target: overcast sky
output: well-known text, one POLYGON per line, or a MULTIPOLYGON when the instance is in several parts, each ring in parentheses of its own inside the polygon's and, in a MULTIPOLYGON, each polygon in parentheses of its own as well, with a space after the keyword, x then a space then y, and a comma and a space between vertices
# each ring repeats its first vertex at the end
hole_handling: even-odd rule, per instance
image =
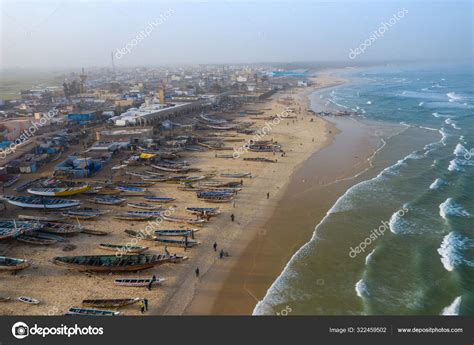
POLYGON ((350 48, 355 49, 402 9, 406 13, 391 26, 385 25, 385 33, 370 44, 355 60, 473 59, 473 17, 472 1, 457 2, 453 1, 308 1, 167 1, 58 0, 46 1, 0 0, 0 34, 1 42, 0 67, 73 67, 110 66, 112 51, 115 55, 116 66, 130 66, 171 64, 319 61, 349 61, 350 48), (132 41, 148 27, 148 35, 132 41), (128 45, 130 49, 125 55, 117 52, 128 45))

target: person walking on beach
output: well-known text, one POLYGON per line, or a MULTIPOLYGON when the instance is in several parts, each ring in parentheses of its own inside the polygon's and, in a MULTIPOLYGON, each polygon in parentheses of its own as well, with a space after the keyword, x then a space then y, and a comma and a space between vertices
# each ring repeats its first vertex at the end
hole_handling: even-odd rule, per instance
POLYGON ((143 301, 144 300, 140 300, 139 305, 142 315, 143 314, 145 310, 145 305, 143 301))
POLYGON ((200 273, 198 266, 195 271, 196 278, 198 278, 200 273))
POLYGON ((231 214, 231 220, 233 223, 235 218, 234 214, 231 214))
POLYGON ((149 292, 150 290, 151 292, 152 286, 156 280, 156 276, 154 274, 153 276, 149 283, 147 289, 148 287, 149 292))
POLYGON ((224 256, 224 252, 221 248, 221 250, 219 254, 220 259, 222 259, 224 256))
POLYGON ((268 193, 267 191, 267 199, 269 199, 270 195, 269 191, 268 193))
POLYGON ((233 203, 233 208, 235 208, 235 203, 236 203, 234 198, 233 203))
POLYGON ((217 249, 217 244, 218 243, 214 242, 213 246, 215 253, 217 249))
POLYGON ((143 302, 144 301, 145 312, 146 311, 148 311, 148 299, 144 298, 143 302))

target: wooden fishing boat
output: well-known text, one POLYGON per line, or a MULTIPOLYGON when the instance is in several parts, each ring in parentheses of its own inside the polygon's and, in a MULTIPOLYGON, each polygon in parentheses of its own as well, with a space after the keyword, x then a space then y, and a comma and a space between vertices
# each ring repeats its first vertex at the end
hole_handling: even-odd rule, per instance
POLYGON ((0 240, 7 240, 12 239, 21 235, 25 233, 30 232, 36 231, 44 227, 38 222, 33 221, 11 220, 0 220, 0 240))
POLYGON ((239 182, 235 181, 226 182, 218 181, 210 181, 206 182, 202 182, 200 185, 200 187, 204 187, 221 188, 239 188, 243 185, 239 182))
POLYGON ((252 176, 253 175, 249 172, 245 172, 243 173, 223 173, 220 175, 221 177, 230 178, 251 178, 252 176))
POLYGON ((155 235, 158 236, 163 236, 176 237, 180 236, 183 237, 188 236, 192 238, 194 238, 194 233, 200 230, 196 229, 167 229, 165 230, 155 230, 155 235))
POLYGON ((149 210, 161 210, 163 209, 162 206, 159 206, 146 203, 142 202, 138 203, 130 202, 127 205, 130 207, 135 208, 149 210))
POLYGON ((0 256, 0 271, 7 271, 5 270, 11 271, 20 270, 29 267, 30 264, 28 260, 24 259, 14 258, 2 256, 0 256))
POLYGON ((131 237, 137 238, 150 241, 154 241, 155 240, 155 236, 139 231, 131 230, 125 230, 124 232, 131 237))
POLYGON ((45 209, 59 209, 79 206, 80 202, 77 200, 64 199, 50 198, 46 198, 30 196, 4 196, 7 202, 15 206, 24 208, 45 209))
POLYGON ((193 168, 178 166, 164 166, 152 165, 151 164, 152 168, 163 171, 179 173, 196 172, 201 170, 197 168, 193 168))
POLYGON ((128 214, 118 214, 114 216, 114 218, 122 220, 133 221, 145 221, 150 219, 154 216, 146 214, 132 214, 126 213, 128 214))
POLYGON ((74 224, 66 223, 52 223, 44 222, 43 225, 42 231, 45 232, 49 233, 65 235, 79 233, 83 231, 82 227, 74 224))
POLYGON ((200 118, 206 122, 217 124, 222 124, 227 123, 227 120, 221 119, 212 119, 207 116, 203 114, 200 114, 200 118))
POLYGON ((8 296, 0 296, 0 302, 6 302, 10 300, 10 297, 8 296))
POLYGON ((122 191, 117 189, 105 188, 98 188, 96 193, 93 194, 104 195, 117 195, 122 193, 122 191))
POLYGON ((105 236, 109 234, 109 232, 105 231, 98 230, 92 229, 82 229, 82 233, 88 234, 90 235, 101 236, 105 236))
POLYGON ((139 195, 143 194, 147 192, 146 188, 135 187, 123 186, 117 186, 116 189, 129 195, 133 194, 134 195, 139 195))
POLYGON ((38 231, 32 234, 40 238, 54 240, 57 242, 66 242, 70 241, 66 238, 62 236, 55 234, 45 232, 41 231, 38 231))
POLYGON ((201 225, 205 223, 207 221, 203 219, 196 219, 184 217, 174 216, 170 216, 162 215, 162 218, 167 221, 172 222, 177 222, 190 224, 197 225, 201 225))
POLYGON ((43 180, 43 178, 40 178, 32 180, 26 182, 15 188, 15 191, 20 192, 21 192, 38 183, 43 180))
POLYGON ((152 284, 153 285, 160 285, 167 279, 161 278, 156 278, 154 281, 153 278, 118 278, 120 279, 115 279, 114 283, 119 286, 136 287, 146 287, 150 285, 151 282, 152 284))
POLYGON ((186 248, 191 248, 195 246, 201 242, 199 242, 191 239, 187 239, 186 237, 181 239, 165 238, 161 237, 157 237, 155 240, 158 244, 168 246, 186 248))
POLYGON ((187 211, 193 214, 202 215, 207 214, 205 215, 214 216, 220 214, 220 212, 219 208, 213 208, 195 207, 186 207, 186 211, 187 211))
POLYGON ((18 241, 30 244, 37 245, 49 245, 57 243, 57 240, 48 238, 44 238, 35 234, 25 234, 16 238, 18 241))
POLYGON ((120 315, 120 312, 116 311, 102 310, 93 309, 75 308, 70 308, 69 311, 64 315, 69 316, 85 315, 88 316, 116 316, 120 315))
POLYGON ((128 271, 135 271, 147 269, 169 262, 170 262, 170 255, 149 255, 139 254, 137 255, 124 255, 120 256, 112 255, 73 256, 57 257, 53 258, 53 263, 81 271, 111 272, 128 271))
POLYGON ((96 204, 109 205, 119 205, 126 201, 126 199, 115 197, 95 197, 97 198, 90 199, 90 201, 96 204))
POLYGON ((275 163, 278 161, 270 159, 261 157, 252 158, 248 157, 250 158, 243 158, 244 161, 251 161, 262 162, 275 163))
POLYGON ((118 245, 108 243, 104 243, 102 244, 98 244, 101 249, 112 251, 119 251, 123 253, 141 253, 147 250, 149 248, 147 247, 138 246, 118 245))
POLYGON ((171 202, 176 200, 175 198, 169 197, 158 197, 150 196, 148 197, 144 197, 145 200, 152 202, 162 203, 166 203, 171 202))
POLYGON ((65 217, 69 218, 76 219, 88 220, 93 219, 99 216, 101 214, 99 213, 87 212, 76 210, 69 210, 71 211, 62 212, 61 214, 65 217))
POLYGON ((88 185, 83 185, 83 186, 63 188, 29 188, 27 191, 28 193, 39 196, 53 197, 56 196, 70 196, 80 194, 92 189, 92 187, 88 185))
POLYGON ((161 215, 162 211, 138 211, 132 210, 134 211, 127 211, 127 214, 134 215, 140 215, 153 216, 157 216, 161 215))
POLYGON ((18 215, 18 219, 25 220, 29 220, 43 222, 62 222, 66 221, 66 218, 64 217, 45 217, 33 215, 18 215))
POLYGON ((140 181, 136 181, 134 182, 130 181, 128 182, 121 182, 117 183, 121 186, 126 187, 128 187, 142 188, 154 186, 156 183, 152 182, 140 181))
POLYGON ((139 299, 141 298, 125 298, 121 299, 87 299, 82 301, 82 305, 89 307, 104 308, 118 308, 122 307, 136 303, 141 300, 139 299))
POLYGON ((22 175, 20 174, 12 176, 2 183, 4 187, 9 187, 16 183, 20 177, 22 175))
POLYGON ((21 296, 17 298, 17 300, 23 302, 23 303, 32 304, 36 305, 40 303, 39 300, 29 297, 25 296, 21 296))

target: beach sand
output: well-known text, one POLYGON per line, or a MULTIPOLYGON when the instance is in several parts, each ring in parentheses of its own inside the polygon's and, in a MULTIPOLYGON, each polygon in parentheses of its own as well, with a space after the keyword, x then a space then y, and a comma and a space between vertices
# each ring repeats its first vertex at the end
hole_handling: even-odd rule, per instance
MULTIPOLYGON (((42 247, 16 243, 0 244, 2 255, 31 259, 32 266, 16 274, 0 273, 0 295, 14 298, 22 295, 32 297, 42 301, 39 305, 32 306, 15 301, 0 303, 0 315, 62 315, 71 307, 80 306, 83 299, 96 298, 123 298, 134 297, 147 298, 151 307, 147 315, 217 314, 249 314, 258 299, 262 297, 269 285, 295 250, 309 238, 310 230, 297 233, 298 242, 293 238, 276 253, 273 244, 279 233, 272 223, 275 219, 275 212, 281 212, 284 207, 289 183, 294 180, 295 173, 316 152, 329 145, 339 131, 334 125, 325 120, 307 112, 309 105, 307 95, 317 89, 342 84, 343 80, 331 74, 321 74, 315 80, 316 86, 276 94, 269 101, 248 106, 253 109, 265 109, 262 117, 284 113, 286 106, 277 101, 282 97, 290 97, 294 100, 291 106, 296 109, 297 119, 288 118, 273 126, 271 132, 261 140, 274 140, 281 144, 286 156, 281 158, 280 154, 247 152, 238 159, 215 158, 215 154, 227 154, 233 151, 186 152, 183 157, 194 166, 200 168, 203 174, 211 173, 252 172, 253 178, 245 178, 243 188, 236 198, 235 204, 211 204, 198 201, 194 193, 177 190, 176 184, 158 184, 148 189, 158 196, 175 196, 176 215, 186 215, 185 206, 220 207, 221 214, 202 227, 195 237, 201 243, 198 247, 188 250, 169 248, 169 252, 187 255, 189 259, 180 264, 168 264, 137 273, 95 274, 74 271, 54 265, 49 261, 55 256, 78 255, 111 254, 98 248, 99 243, 127 244, 131 239, 124 234, 125 229, 142 230, 147 222, 131 222, 119 221, 109 216, 104 216, 98 220, 81 222, 85 227, 108 231, 110 235, 102 237, 80 234, 70 238, 70 243, 77 247, 73 251, 63 252, 64 244, 42 247), (152 277, 167 278, 163 286, 152 289, 116 287, 113 280, 120 277, 152 277), (265 157, 278 160, 277 164, 243 161, 242 157, 265 157), (222 249, 230 253, 230 257, 220 259, 212 247, 215 241, 218 245, 218 251, 222 249), (197 266, 200 270, 200 277, 196 278, 194 273, 197 266), (264 263, 268 263, 264 274, 260 271, 264 263), (231 223, 230 214, 235 214, 235 221, 231 223)), ((317 171, 327 171, 326 177, 318 175, 324 185, 336 178, 348 176, 367 158, 363 153, 359 158, 345 161, 350 168, 333 173, 341 168, 337 165, 327 170, 322 167, 317 171)), ((39 214, 10 207, 2 218, 11 218, 19 214, 39 214)), ((140 315, 138 305, 120 309, 123 315, 140 315)), ((163 248, 143 240, 139 245, 150 247, 149 253, 163 252, 163 248)), ((228 143, 229 146, 240 146, 253 135, 238 134, 242 141, 228 143)), ((224 116, 239 121, 251 121, 246 117, 231 114, 224 116)), ((113 212, 124 212, 126 207, 102 207, 113 212)), ((261 129, 267 121, 251 119, 257 123, 252 128, 261 129)), ((162 228, 177 228, 177 224, 165 222, 162 228)), ((115 180, 128 179, 128 176, 116 176, 115 180)), ((84 202, 85 207, 98 207, 84 202)), ((88 200, 87 196, 79 196, 80 200, 88 200)), ((321 204, 321 213, 328 203, 321 204)), ((354 150, 361 151, 357 145, 354 150)), ((105 176, 111 172, 104 171, 105 176)))

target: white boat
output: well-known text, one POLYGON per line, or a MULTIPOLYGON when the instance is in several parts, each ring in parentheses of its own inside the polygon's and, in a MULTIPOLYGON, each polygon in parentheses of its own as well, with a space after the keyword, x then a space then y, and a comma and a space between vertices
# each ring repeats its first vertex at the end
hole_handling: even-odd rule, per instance
POLYGON ((45 198, 29 196, 4 196, 3 198, 7 200, 7 202, 15 206, 24 208, 45 209, 59 209, 79 206, 80 202, 77 200, 64 199, 52 198, 45 198))

